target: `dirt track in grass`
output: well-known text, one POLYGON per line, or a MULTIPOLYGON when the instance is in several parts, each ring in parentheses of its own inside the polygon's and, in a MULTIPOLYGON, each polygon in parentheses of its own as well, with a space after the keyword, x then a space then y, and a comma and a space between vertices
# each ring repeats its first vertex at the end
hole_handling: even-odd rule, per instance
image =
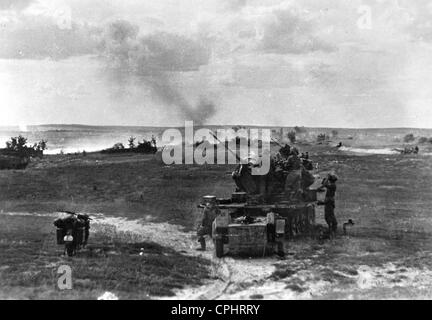
MULTIPOLYGON (((331 169, 336 170, 339 176, 336 213, 340 223, 352 218, 356 224, 347 237, 341 236, 332 241, 321 242, 309 239, 299 239, 286 244, 287 259, 282 261, 272 258, 260 259, 214 258, 212 252, 200 253, 194 251, 196 244, 193 234, 194 223, 198 213, 197 204, 203 194, 229 195, 233 188, 231 178, 226 173, 231 167, 164 166, 153 158, 112 158, 95 154, 86 156, 52 156, 34 164, 26 171, 0 171, 0 192, 1 264, 0 269, 3 297, 46 298, 96 298, 105 291, 112 291, 121 298, 229 298, 280 299, 431 298, 432 221, 430 215, 432 184, 432 164, 430 156, 370 155, 359 155, 336 151, 325 146, 318 148, 308 146, 312 159, 320 164, 319 171, 323 173, 331 169), (60 257, 61 248, 54 244, 53 212, 64 209, 93 213, 98 212, 92 231, 91 248, 73 261, 60 257), (55 286, 57 266, 64 263, 72 263, 77 277, 73 292, 58 292, 55 286), (142 247, 145 253, 139 256, 142 247)), ((324 224, 321 207, 317 213, 318 223, 324 224)))

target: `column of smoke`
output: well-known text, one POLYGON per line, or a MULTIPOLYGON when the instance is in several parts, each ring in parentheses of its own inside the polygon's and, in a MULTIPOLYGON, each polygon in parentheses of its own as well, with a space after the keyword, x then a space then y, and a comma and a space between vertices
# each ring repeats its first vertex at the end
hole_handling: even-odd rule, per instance
POLYGON ((197 106, 193 106, 185 97, 176 83, 172 79, 173 74, 181 72, 195 71, 208 63, 209 55, 207 49, 195 41, 184 37, 167 33, 160 33, 143 36, 139 36, 139 28, 125 21, 118 21, 108 25, 103 35, 100 48, 100 52, 111 71, 118 75, 117 79, 122 79, 126 75, 138 80, 144 86, 150 89, 160 102, 168 107, 175 107, 181 114, 184 120, 193 120, 197 125, 202 124, 216 112, 215 104, 205 97, 199 97, 197 106))

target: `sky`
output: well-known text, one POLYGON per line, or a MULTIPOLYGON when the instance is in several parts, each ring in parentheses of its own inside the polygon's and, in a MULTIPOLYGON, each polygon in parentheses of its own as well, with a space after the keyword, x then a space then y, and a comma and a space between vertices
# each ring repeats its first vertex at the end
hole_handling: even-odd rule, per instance
POLYGON ((382 127, 411 127, 432 128, 432 4, 427 0, 164 0, 157 1, 135 0, 0 0, 0 126, 42 124, 70 124, 166 126, 182 125, 187 119, 202 124, 231 124, 285 126, 377 128, 382 127))

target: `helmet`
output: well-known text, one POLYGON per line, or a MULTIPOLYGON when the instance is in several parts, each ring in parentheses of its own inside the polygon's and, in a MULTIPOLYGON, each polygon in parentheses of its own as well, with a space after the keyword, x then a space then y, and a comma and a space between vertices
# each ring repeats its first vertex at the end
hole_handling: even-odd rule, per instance
POLYGON ((338 176, 337 178, 336 174, 332 173, 329 173, 328 176, 328 180, 331 182, 335 182, 338 180, 338 176))
POLYGON ((285 146, 280 148, 279 153, 282 155, 287 156, 291 153, 290 152, 291 147, 290 146, 286 144, 285 146))
POLYGON ((204 203, 216 203, 216 196, 208 195, 203 197, 204 203))
POLYGON ((254 153, 256 152, 250 152, 246 158, 245 156, 242 160, 243 163, 246 164, 254 165, 258 164, 258 156, 254 153))

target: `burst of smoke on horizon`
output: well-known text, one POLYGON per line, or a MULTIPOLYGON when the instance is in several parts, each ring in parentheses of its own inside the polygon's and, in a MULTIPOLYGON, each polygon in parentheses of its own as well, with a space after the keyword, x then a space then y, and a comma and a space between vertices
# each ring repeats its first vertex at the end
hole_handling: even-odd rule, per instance
POLYGON ((206 96, 202 94, 196 97, 197 105, 195 106, 188 100, 177 83, 172 79, 176 73, 196 71, 202 66, 206 65, 209 60, 209 53, 206 47, 194 40, 178 35, 162 32, 141 36, 138 27, 126 21, 117 21, 109 24, 104 32, 100 47, 100 52, 109 69, 114 72, 113 78, 120 81, 126 77, 132 78, 141 85, 149 89, 157 101, 171 110, 175 108, 185 120, 191 120, 198 124, 204 124, 216 111, 215 104, 206 96))

